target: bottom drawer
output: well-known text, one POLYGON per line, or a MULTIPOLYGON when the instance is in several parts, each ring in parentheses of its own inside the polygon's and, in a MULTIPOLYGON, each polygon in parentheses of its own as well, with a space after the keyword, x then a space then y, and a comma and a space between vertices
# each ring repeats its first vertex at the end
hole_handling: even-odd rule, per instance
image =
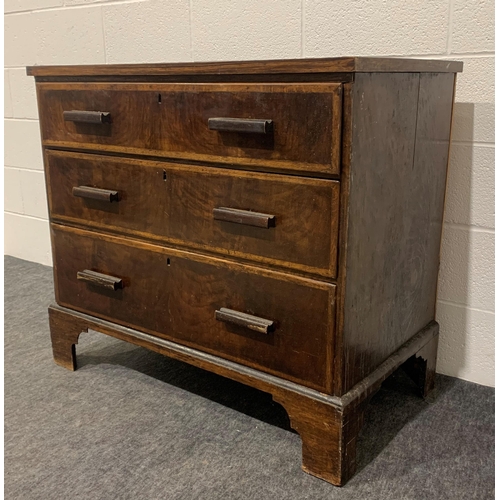
POLYGON ((130 240, 52 224, 52 235, 56 296, 59 304, 125 325, 259 369, 325 392, 330 392, 335 285, 218 259, 130 240))

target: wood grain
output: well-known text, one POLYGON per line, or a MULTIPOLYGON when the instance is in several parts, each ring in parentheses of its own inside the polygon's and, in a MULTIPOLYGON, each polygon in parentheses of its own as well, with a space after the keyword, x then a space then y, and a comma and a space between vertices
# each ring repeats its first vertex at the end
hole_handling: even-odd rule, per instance
POLYGON ((116 76, 112 75, 82 75, 46 76, 35 76, 35 82, 40 83, 48 82, 55 83, 96 83, 100 82, 119 83, 179 83, 196 84, 219 83, 242 83, 246 84, 253 83, 291 83, 295 84, 300 83, 345 83, 352 82, 355 77, 355 73, 313 73, 271 74, 212 74, 160 75, 142 75, 140 74, 116 76))
POLYGON ((250 85, 114 84, 38 84, 38 97, 43 145, 50 147, 79 148, 186 159, 207 162, 268 166, 296 171, 319 172, 335 175, 339 173, 340 120, 335 119, 341 112, 341 88, 340 84, 250 85), (214 116, 243 119, 259 119, 263 117, 273 121, 272 133, 256 134, 211 130, 207 121, 214 116), (69 110, 94 111, 104 109, 112 116, 112 124, 67 122, 63 113, 69 110))
POLYGON ((105 75, 117 77, 122 76, 142 75, 147 76, 159 76, 212 75, 240 74, 244 75, 261 74, 265 75, 274 74, 284 75, 288 74, 319 73, 384 72, 461 72, 464 64, 457 61, 412 59, 373 57, 338 57, 336 58, 320 58, 255 61, 228 61, 185 63, 176 63, 100 65, 32 66, 27 67, 27 74, 34 76, 86 76, 105 75))
POLYGON ((401 75, 359 74, 353 87, 353 133, 347 213, 347 247, 345 267, 345 293, 342 306, 343 324, 341 328, 344 356, 343 392, 347 391, 379 365, 405 341, 434 319, 437 277, 439 266, 439 249, 449 140, 454 74, 421 75, 414 73, 401 75))
POLYGON ((338 410, 329 405, 290 393, 280 393, 272 397, 288 411, 291 426, 300 434, 302 441, 302 469, 308 473, 338 486, 343 485, 354 473, 356 469, 356 441, 363 422, 363 412, 367 399, 353 411, 349 413, 338 410))
POLYGON ((141 330, 245 364, 325 392, 331 391, 331 378, 326 366, 326 346, 333 333, 333 309, 335 289, 334 285, 294 277, 292 282, 289 275, 267 272, 248 266, 237 265, 184 252, 64 227, 53 224, 51 228, 54 247, 54 260, 56 299, 59 304, 141 330), (215 320, 215 311, 225 308, 274 321, 277 329, 266 336, 243 327, 215 320), (86 269, 123 279, 123 289, 108 291, 89 286, 76 279, 77 272, 86 269))
POLYGON ((242 172, 211 167, 205 167, 52 151, 47 151, 45 159, 51 218, 55 221, 83 225, 106 231, 120 232, 142 238, 154 239, 161 242, 240 258, 327 277, 335 277, 338 224, 339 182, 290 176, 242 172), (265 228, 214 219, 213 210, 222 207, 244 210, 274 216, 274 227, 265 228), (120 202, 110 203, 79 198, 72 195, 73 186, 90 186, 119 192, 120 202))
POLYGON ((336 328, 334 340, 333 359, 329 361, 329 366, 332 366, 334 381, 334 394, 342 395, 344 391, 344 367, 345 363, 343 335, 344 329, 344 301, 346 284, 347 256, 348 249, 347 244, 348 213, 350 188, 353 124, 352 110, 353 106, 353 84, 344 84, 343 89, 342 155, 341 160, 340 199, 339 208, 339 219, 338 256, 336 318, 336 328))

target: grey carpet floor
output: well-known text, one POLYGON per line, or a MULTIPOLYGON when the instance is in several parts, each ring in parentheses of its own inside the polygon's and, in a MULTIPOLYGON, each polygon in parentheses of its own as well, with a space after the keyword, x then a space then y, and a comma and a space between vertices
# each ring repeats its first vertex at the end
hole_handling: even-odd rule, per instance
POLYGON ((387 499, 486 499, 494 496, 494 389, 438 375, 436 392, 426 401, 419 398, 411 381, 399 370, 384 385, 370 403, 358 446, 358 471, 348 484, 340 489, 300 471, 301 438, 290 429, 286 412, 269 395, 160 355, 94 332, 81 335, 77 350, 79 369, 73 374, 52 362, 46 307, 53 301, 52 268, 7 257, 5 263, 5 498, 10 499, 251 499, 387 499))

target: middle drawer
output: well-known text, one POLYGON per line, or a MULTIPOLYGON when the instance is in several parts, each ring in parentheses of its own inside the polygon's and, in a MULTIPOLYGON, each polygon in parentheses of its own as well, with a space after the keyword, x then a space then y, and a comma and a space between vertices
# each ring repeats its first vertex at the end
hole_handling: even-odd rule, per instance
POLYGON ((339 181, 242 171, 208 167, 46 150, 46 168, 51 220, 62 221, 208 251, 334 278, 336 273, 339 191, 339 181))

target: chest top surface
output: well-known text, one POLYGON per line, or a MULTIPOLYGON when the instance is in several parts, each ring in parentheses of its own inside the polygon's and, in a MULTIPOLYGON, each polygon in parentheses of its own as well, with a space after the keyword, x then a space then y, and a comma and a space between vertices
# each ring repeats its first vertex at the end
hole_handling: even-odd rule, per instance
POLYGON ((298 59, 247 61, 224 61, 179 63, 129 64, 107 65, 70 65, 48 66, 28 66, 27 74, 42 79, 55 79, 67 77, 79 77, 83 78, 102 77, 158 76, 171 77, 185 77, 196 75, 202 75, 209 77, 236 75, 257 75, 261 74, 288 75, 296 75, 315 74, 320 78, 325 75, 339 73, 351 74, 356 73, 387 72, 433 72, 437 73, 446 72, 461 72, 464 64, 458 61, 392 58, 376 57, 337 57, 334 58, 298 59))

